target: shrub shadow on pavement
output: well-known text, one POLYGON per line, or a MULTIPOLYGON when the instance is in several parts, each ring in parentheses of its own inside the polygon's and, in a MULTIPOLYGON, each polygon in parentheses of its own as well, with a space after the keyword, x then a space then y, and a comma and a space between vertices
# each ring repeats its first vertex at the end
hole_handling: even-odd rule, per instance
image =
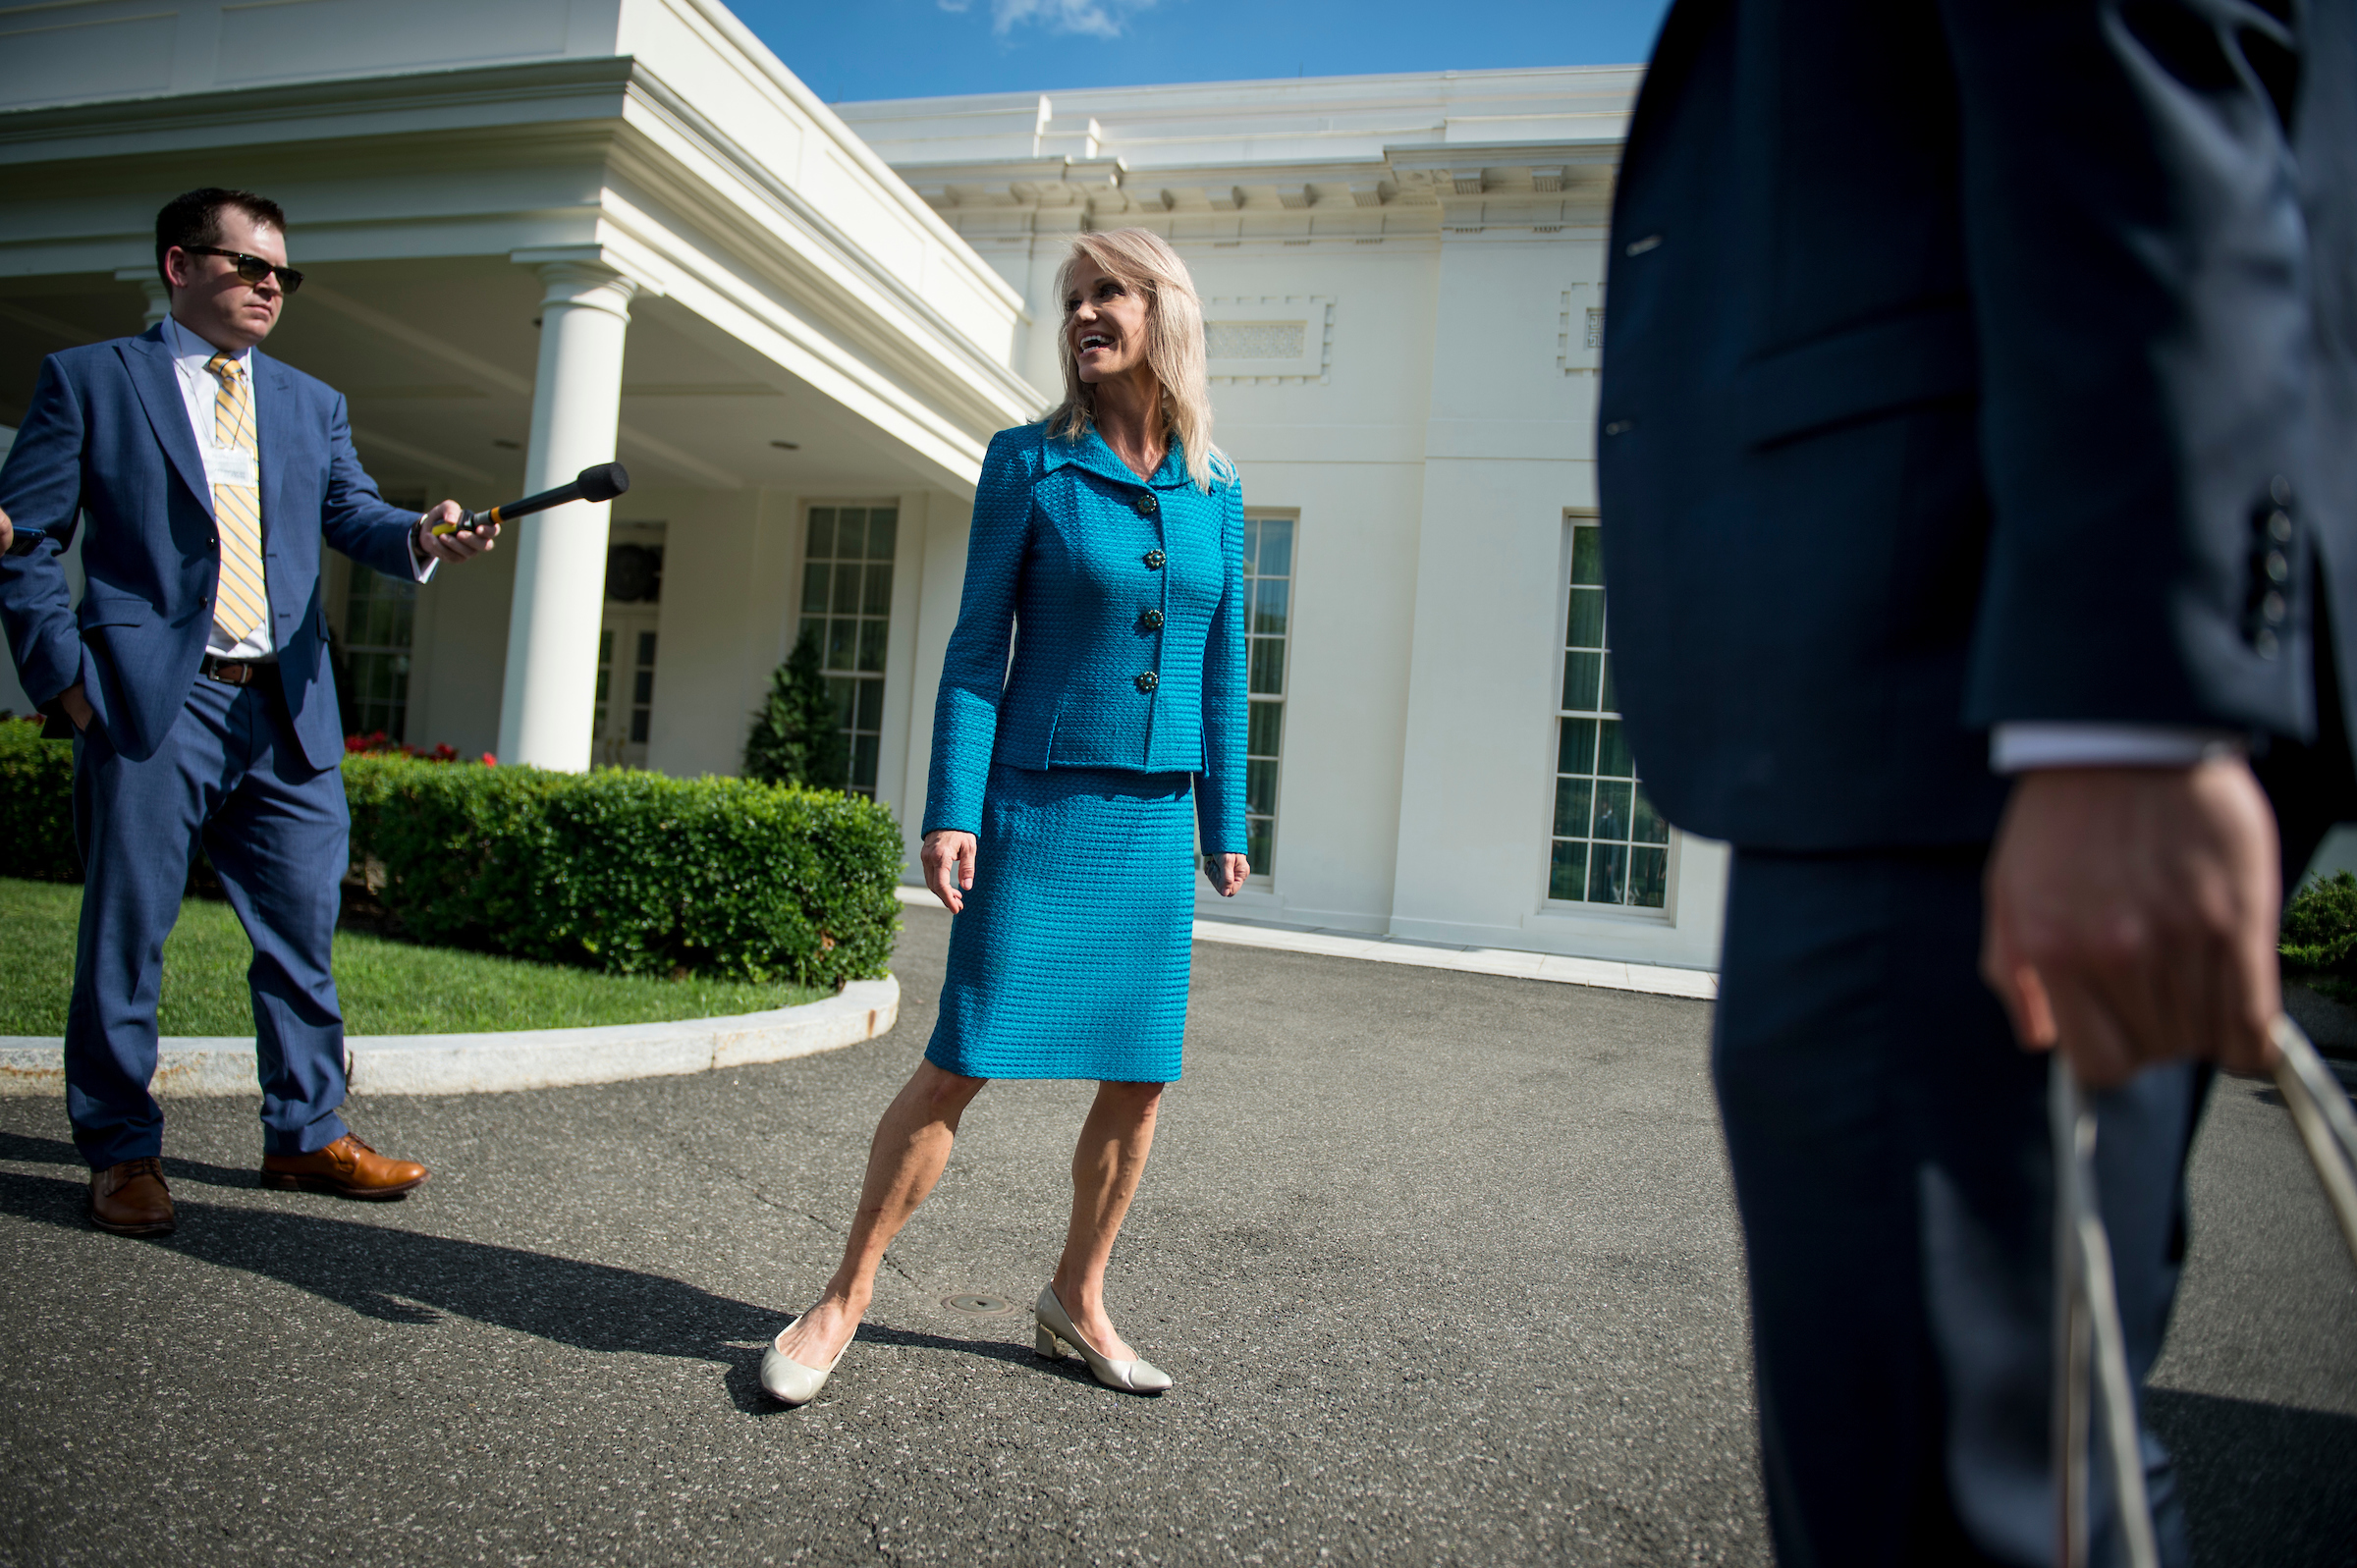
POLYGON ((2357 1489, 2348 1485, 2350 1456, 2357 1453, 2357 1417, 2183 1390, 2156 1387, 2145 1396, 2146 1419, 2176 1459, 2196 1561, 2205 1565, 2265 1564, 2270 1568, 2351 1568, 2357 1553, 2357 1489))
MULTIPOLYGON (((123 1244, 157 1246, 200 1262, 271 1278, 385 1324, 423 1326, 453 1315, 577 1349, 710 1361, 726 1367, 725 1384, 739 1410, 757 1415, 782 1411, 758 1386, 761 1350, 791 1313, 717 1295, 670 1276, 470 1240, 449 1238, 340 1217, 182 1200, 180 1228, 168 1238, 123 1244)), ((0 1212, 74 1231, 88 1231, 84 1183, 0 1170, 0 1212)), ((1074 1367, 1041 1362, 1026 1348, 1004 1341, 959 1338, 870 1324, 858 1330, 861 1343, 954 1351, 1073 1379, 1074 1367)), ((0 1140, 0 1159, 81 1164, 70 1144, 13 1136, 0 1140)), ((219 1184, 251 1186, 252 1174, 206 1165, 219 1184)))

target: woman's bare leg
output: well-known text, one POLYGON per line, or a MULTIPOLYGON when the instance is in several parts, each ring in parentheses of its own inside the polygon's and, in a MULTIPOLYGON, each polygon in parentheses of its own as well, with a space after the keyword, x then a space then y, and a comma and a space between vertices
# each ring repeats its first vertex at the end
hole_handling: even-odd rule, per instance
POLYGON ((777 1337, 776 1347, 791 1360, 813 1369, 827 1369, 852 1336, 871 1300, 875 1275, 890 1243, 942 1176, 962 1112, 988 1080, 954 1074, 923 1060, 882 1117, 873 1138, 862 1192, 841 1265, 817 1303, 777 1337))
POLYGON ((1102 1355, 1119 1360, 1134 1359, 1135 1353, 1118 1334, 1104 1307, 1103 1284, 1110 1254, 1146 1164, 1153 1138, 1163 1084, 1103 1082, 1082 1129, 1072 1162, 1074 1198, 1066 1246, 1050 1285, 1074 1326, 1102 1355))

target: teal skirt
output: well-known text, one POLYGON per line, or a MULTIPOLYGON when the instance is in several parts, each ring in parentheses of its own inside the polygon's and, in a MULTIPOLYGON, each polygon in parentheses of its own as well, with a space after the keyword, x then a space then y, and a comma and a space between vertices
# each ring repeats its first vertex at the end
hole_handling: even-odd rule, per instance
POLYGON ((978 1078, 1172 1082, 1180 1077, 1195 890, 1193 776, 1089 769, 1032 771, 993 765, 985 787, 974 883, 954 922, 938 1019, 925 1058, 946 1070, 978 1078))

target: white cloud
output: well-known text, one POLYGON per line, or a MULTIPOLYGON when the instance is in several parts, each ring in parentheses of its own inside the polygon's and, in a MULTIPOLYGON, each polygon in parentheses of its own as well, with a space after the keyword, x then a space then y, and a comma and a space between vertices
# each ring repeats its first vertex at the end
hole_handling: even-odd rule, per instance
MULTIPOLYGON (((1004 37, 1021 26, 1036 25, 1051 32, 1083 34, 1111 39, 1120 35, 1129 15, 1150 8, 1157 0, 990 0, 994 33, 1004 37)), ((939 0, 944 9, 964 11, 972 0, 939 0)))

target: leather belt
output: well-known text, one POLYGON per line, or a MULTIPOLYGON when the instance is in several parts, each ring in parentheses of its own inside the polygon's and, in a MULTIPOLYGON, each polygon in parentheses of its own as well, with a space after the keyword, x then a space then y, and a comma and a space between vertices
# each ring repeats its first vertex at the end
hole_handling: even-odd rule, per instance
POLYGON ((267 662, 230 659, 208 653, 201 659, 199 672, 203 676, 222 683, 244 687, 278 676, 276 661, 267 662))

